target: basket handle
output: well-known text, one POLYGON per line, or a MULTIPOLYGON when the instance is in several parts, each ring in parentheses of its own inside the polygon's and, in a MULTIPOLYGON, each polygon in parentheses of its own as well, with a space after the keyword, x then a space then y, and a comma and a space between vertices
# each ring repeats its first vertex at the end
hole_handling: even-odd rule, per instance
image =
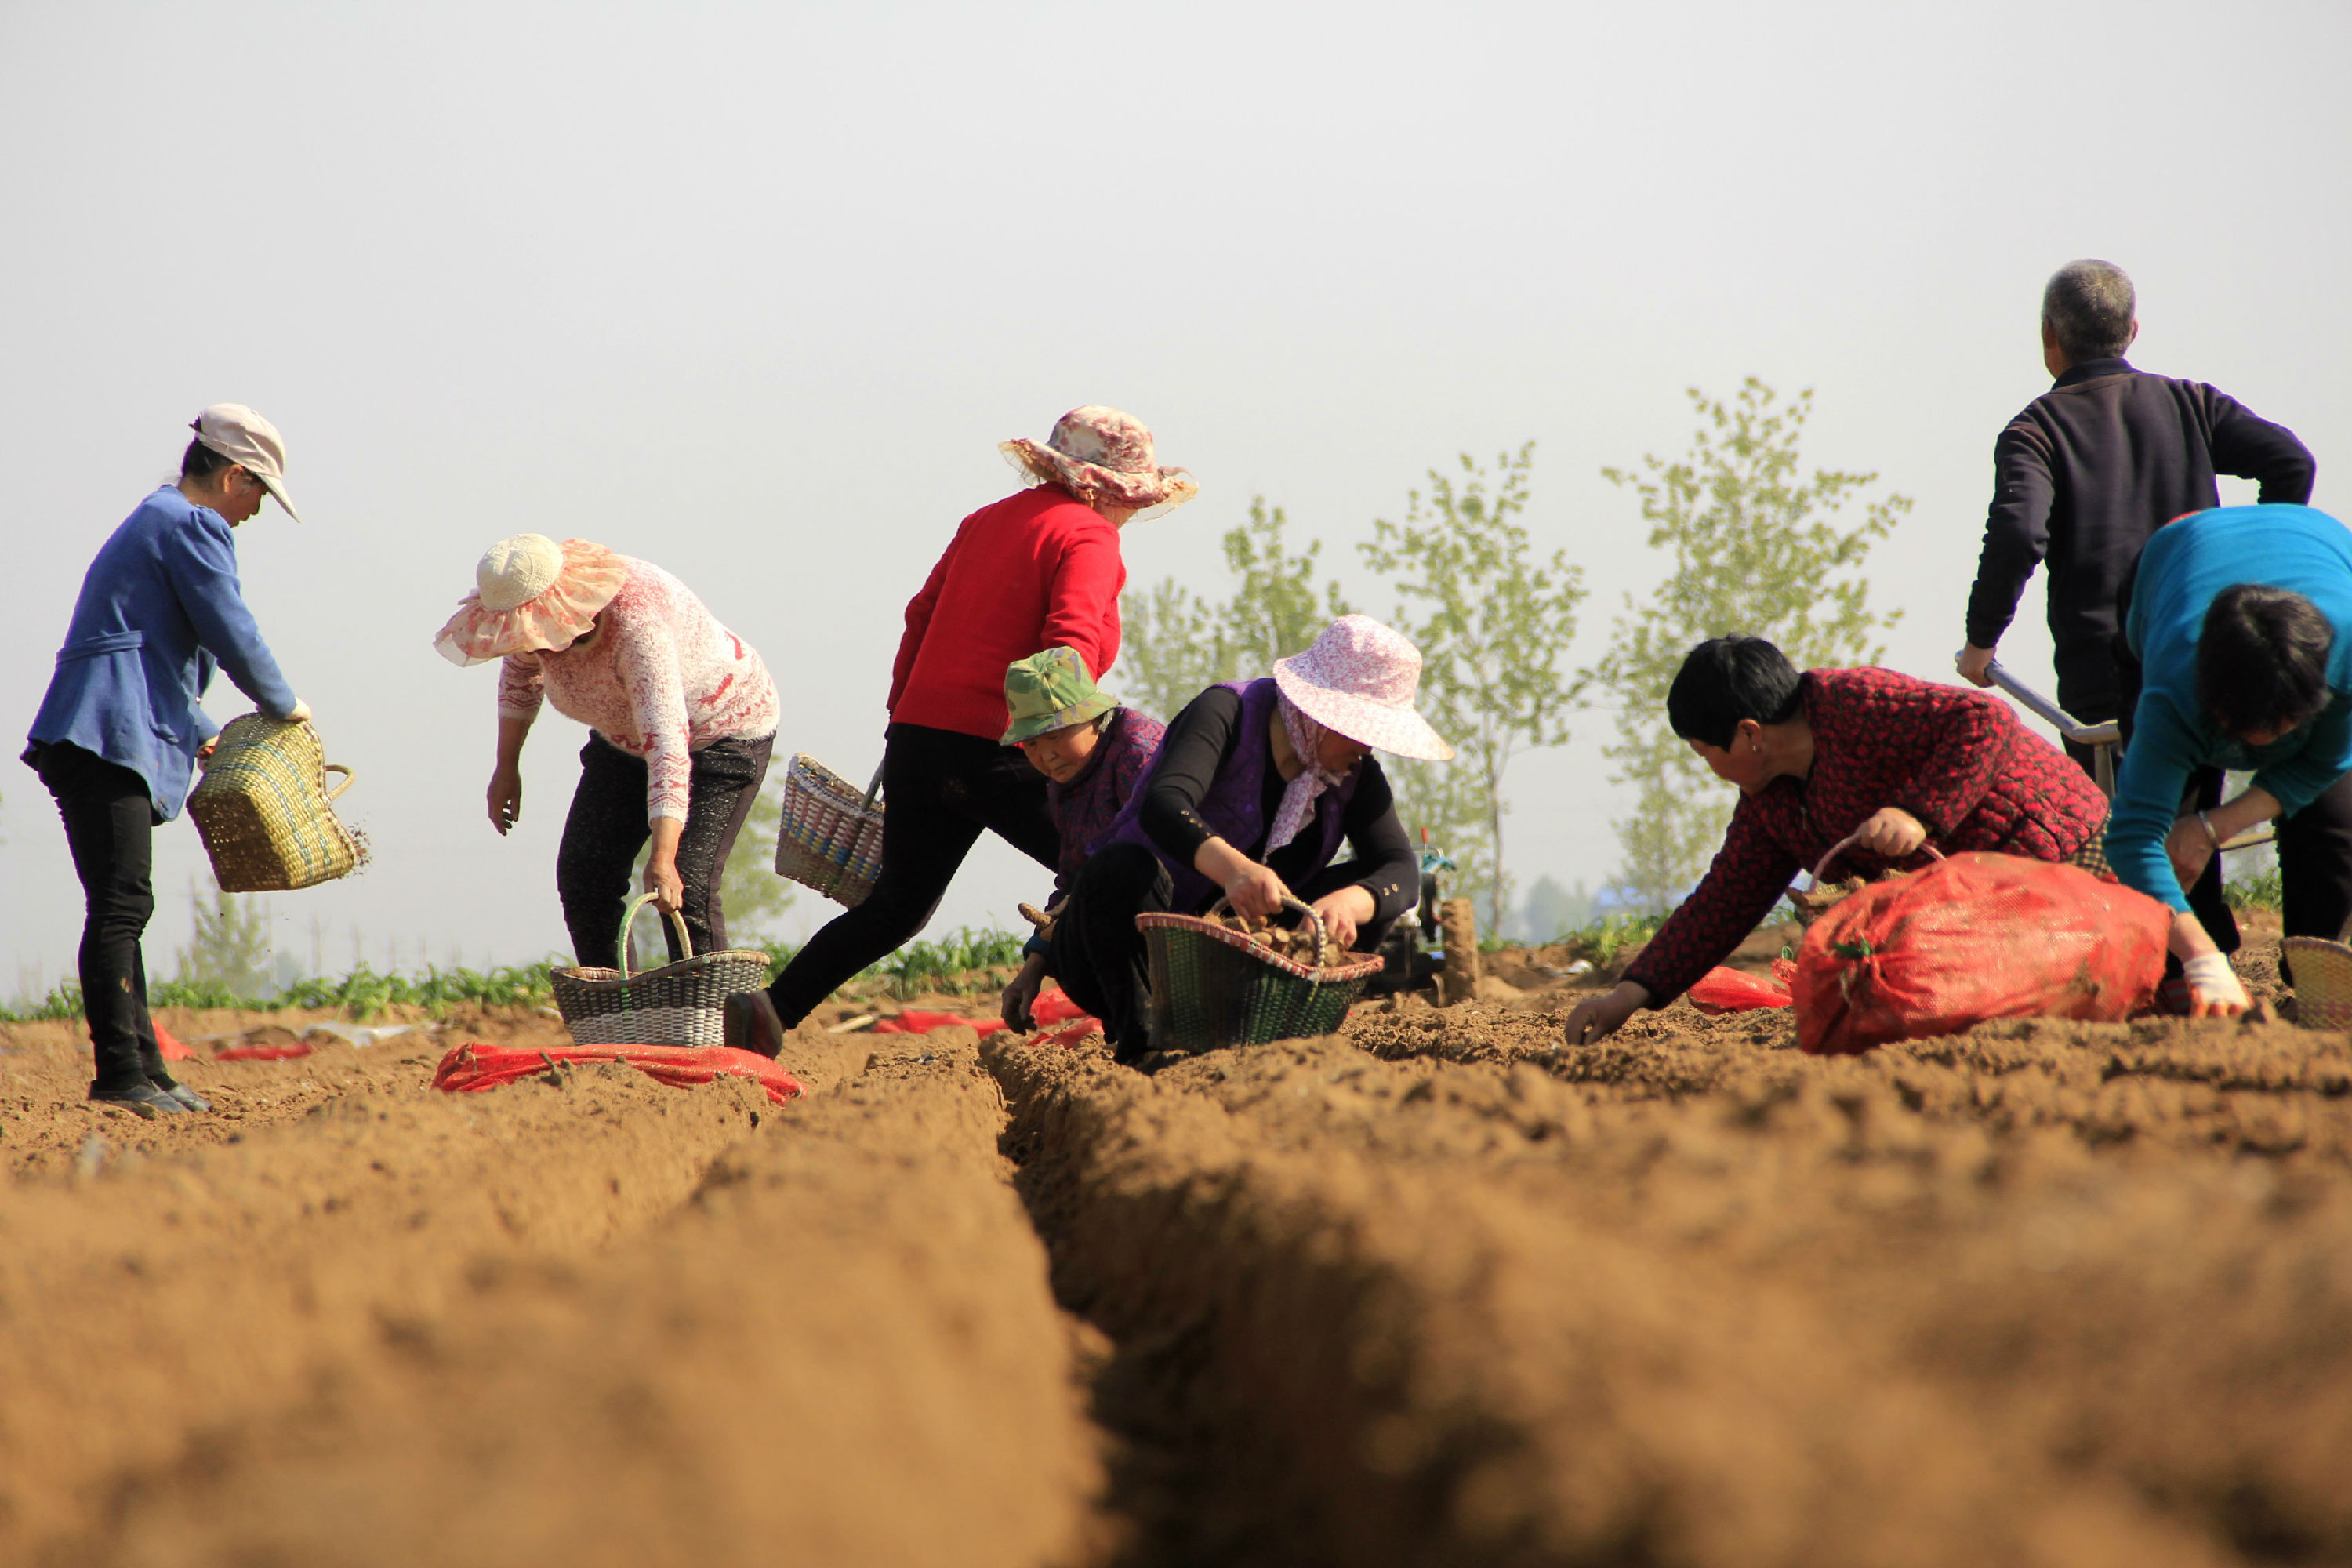
MULTIPOLYGON (((1325 923, 1318 911, 1286 889, 1282 901, 1284 908, 1297 910, 1306 917, 1315 933, 1317 941, 1317 966, 1318 970, 1331 966, 1331 943, 1325 923)), ((1230 895, 1222 896, 1211 909, 1210 914, 1213 918, 1219 910, 1231 909, 1230 895)))
POLYGON ((326 801, 332 802, 349 788, 354 777, 353 770, 341 764, 325 763, 321 765, 321 773, 338 773, 343 775, 342 781, 324 795, 326 801))
MULTIPOLYGON (((1858 830, 1838 842, 1822 858, 1811 873, 1811 887, 1804 890, 1817 889, 1828 866, 1840 855, 1858 842, 1861 834, 1858 830)), ((1934 859, 1939 861, 1945 858, 1944 854, 1930 843, 1923 843, 1922 849, 1934 859)))
MULTIPOLYGON (((629 936, 635 916, 644 906, 655 899, 655 893, 646 892, 630 900, 625 907, 620 924, 617 943, 617 959, 620 973, 624 981, 631 979, 629 936)), ((680 940, 682 953, 689 958, 694 956, 691 935, 680 911, 673 910, 668 915, 680 940)))

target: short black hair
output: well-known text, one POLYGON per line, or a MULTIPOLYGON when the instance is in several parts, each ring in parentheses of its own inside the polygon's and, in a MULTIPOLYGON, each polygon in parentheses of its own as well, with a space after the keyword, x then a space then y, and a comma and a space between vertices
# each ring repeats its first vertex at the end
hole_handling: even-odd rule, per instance
POLYGON ((234 465, 234 460, 204 444, 200 438, 191 439, 184 454, 181 468, 182 479, 204 479, 234 465))
POLYGON ((2336 635, 2331 623, 2310 599, 2288 590, 2243 583, 2224 589, 2214 597, 2204 620, 2196 655, 2197 701, 2230 734, 2293 729, 2317 716, 2329 701, 2328 662, 2336 635))
POLYGON ((1730 636, 1704 641, 1687 655, 1666 694, 1669 725, 1677 736, 1727 749, 1742 720, 1764 724, 1784 722, 1795 716, 1801 702, 1801 678, 1778 647, 1757 636, 1730 636))

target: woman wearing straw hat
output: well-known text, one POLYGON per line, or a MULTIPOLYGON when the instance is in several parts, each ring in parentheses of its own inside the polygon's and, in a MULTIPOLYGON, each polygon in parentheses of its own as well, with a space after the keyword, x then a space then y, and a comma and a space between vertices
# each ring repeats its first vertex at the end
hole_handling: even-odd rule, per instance
POLYGON ((1144 943, 1133 917, 1148 910, 1203 914, 1223 896, 1240 915, 1264 919, 1279 913, 1286 892, 1311 905, 1342 949, 1370 950, 1419 893, 1419 868, 1374 749, 1417 760, 1448 761, 1454 751, 1413 710, 1422 658, 1406 637, 1370 617, 1349 614, 1331 623, 1306 652, 1276 661, 1271 677, 1209 688, 1171 721, 1150 775, 1081 874, 1052 940, 1051 966, 1072 999, 1101 1020, 1118 1060, 1132 1064, 1146 1055, 1150 998, 1144 943), (1336 859, 1343 839, 1353 858, 1336 859))
POLYGON ((1151 432, 1139 421, 1115 409, 1088 405, 1062 416, 1046 443, 1010 440, 1000 447, 1031 487, 968 516, 905 613, 906 626, 891 679, 882 776, 887 803, 880 873, 870 897, 818 931, 763 995, 730 999, 728 1043, 767 1051, 839 984, 914 937, 929 918, 981 831, 992 831, 1043 865, 1055 866, 1059 844, 1047 806, 1045 781, 1003 736, 1008 723, 1003 684, 1008 665, 1057 645, 1073 648, 1095 678, 1116 660, 1120 635, 1118 595, 1126 579, 1118 532, 1128 521, 1177 507, 1198 491, 1184 469, 1156 466, 1151 432))
MULTIPOLYGON (((1009 667, 1004 680, 1009 720, 1003 742, 1020 747, 1031 765, 1047 780, 1048 807, 1060 846, 1055 889, 1046 905, 1049 914, 1062 907, 1092 850, 1108 836, 1154 759, 1166 728, 1145 711, 1116 703, 1097 688, 1075 649, 1057 646, 1009 667)), ((1024 964, 1003 995, 1003 1015, 1007 1026, 1024 1032, 1034 1026, 1031 1007, 1051 972, 1049 942, 1042 931, 1024 949, 1024 964)))
MULTIPOLYGON (((681 912, 698 954, 722 949, 727 940, 719 887, 725 862, 764 780, 780 710, 776 689, 757 652, 721 625, 680 581, 661 568, 589 542, 522 534, 494 543, 477 565, 477 587, 435 639, 436 650, 460 667, 503 659, 497 697, 499 721, 497 760, 488 793, 488 817, 502 837, 520 816, 520 754, 543 700, 592 729, 558 855, 557 888, 578 963, 614 968, 632 863, 651 837, 644 886, 663 913, 681 912)), ((681 957, 674 930, 664 924, 672 960, 681 957)))
POLYGON ((181 813, 195 759, 210 752, 219 728, 198 704, 217 665, 263 713, 292 721, 311 716, 282 675, 241 595, 233 529, 251 519, 268 496, 295 517, 284 483, 284 445, 275 426, 244 405, 216 404, 197 416, 176 483, 159 488, 112 532, 87 572, 50 685, 22 753, 56 798, 87 902, 78 969, 97 1066, 89 1098, 146 1117, 211 1109, 164 1068, 148 1009, 141 937, 152 912, 152 829, 181 813))

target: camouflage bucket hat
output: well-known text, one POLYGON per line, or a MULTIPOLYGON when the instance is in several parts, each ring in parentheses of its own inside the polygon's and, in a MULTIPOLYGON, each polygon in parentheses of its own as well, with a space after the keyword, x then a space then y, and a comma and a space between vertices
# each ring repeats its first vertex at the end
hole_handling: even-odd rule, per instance
POLYGON ((1005 680, 1005 694, 1010 723, 1000 743, 1013 744, 1090 721, 1110 710, 1116 704, 1098 689, 1078 654, 1071 647, 1056 646, 1008 666, 1005 680))

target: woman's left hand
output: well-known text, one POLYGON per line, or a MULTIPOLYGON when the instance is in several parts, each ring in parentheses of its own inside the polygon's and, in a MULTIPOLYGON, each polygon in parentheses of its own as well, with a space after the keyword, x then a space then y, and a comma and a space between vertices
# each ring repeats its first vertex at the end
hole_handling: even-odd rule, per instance
POLYGON ((1335 946, 1343 952, 1354 951, 1360 926, 1373 918, 1377 906, 1370 893, 1360 886, 1351 886, 1317 899, 1312 906, 1322 920, 1326 931, 1335 946))
POLYGON ((1928 835, 1924 826, 1914 816, 1897 806, 1884 807, 1862 823, 1853 837, 1853 846, 1892 859, 1899 859, 1916 853, 1926 844, 1928 835))
POLYGON ((648 860, 644 878, 644 890, 654 895, 655 907, 664 915, 679 912, 683 902, 683 883, 674 860, 655 859, 648 860))
POLYGON ((2202 876, 2215 851, 2213 840, 2199 816, 2193 813, 2178 817, 2167 837, 2164 846, 2179 886, 2186 891, 2202 876))

